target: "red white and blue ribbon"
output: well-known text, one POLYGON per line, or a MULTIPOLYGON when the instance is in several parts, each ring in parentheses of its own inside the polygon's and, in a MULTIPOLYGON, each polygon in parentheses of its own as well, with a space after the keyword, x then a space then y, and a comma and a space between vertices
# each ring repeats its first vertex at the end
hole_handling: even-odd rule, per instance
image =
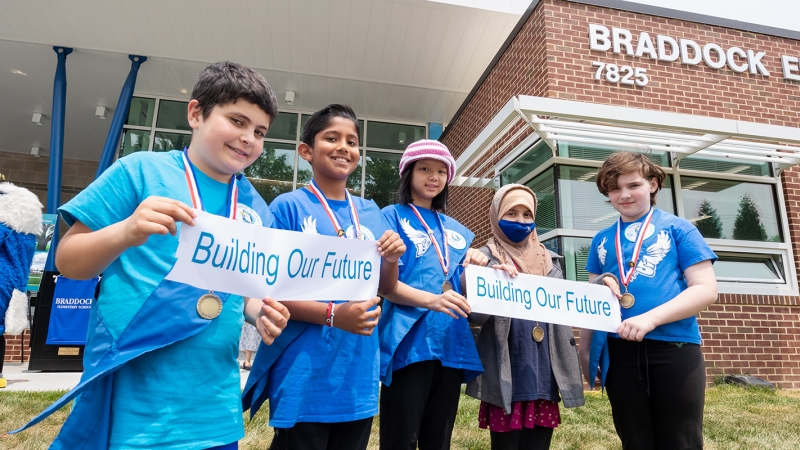
POLYGON ((415 206, 411 202, 409 205, 427 232, 437 253, 441 265, 445 275, 448 275, 449 269, 449 256, 448 237, 439 213, 437 211, 433 211, 436 215, 441 229, 444 245, 443 244, 444 250, 443 252, 435 238, 434 232, 428 225, 415 206))
MULTIPOLYGON (((186 179, 194 209, 205 211, 200 191, 196 179, 195 168, 188 157, 187 148, 185 148, 182 155, 183 159, 186 179)), ((236 207, 238 200, 238 192, 237 177, 232 175, 229 187, 228 201, 226 207, 226 217, 236 220, 236 207)))
POLYGON ((615 241, 617 260, 621 278, 620 281, 625 287, 627 293, 627 287, 631 280, 635 272, 641 250, 646 233, 651 221, 654 209, 651 207, 640 228, 637 233, 634 243, 633 255, 630 261, 634 264, 625 264, 623 260, 623 252, 621 240, 622 217, 618 220, 615 241))
MULTIPOLYGON (((346 237, 344 228, 339 223, 334 212, 330 207, 325 196, 316 184, 313 179, 308 186, 310 190, 317 198, 328 216, 336 231, 338 237, 346 237)), ((345 195, 350 210, 351 220, 353 224, 355 233, 354 236, 356 239, 363 240, 363 235, 361 231, 360 223, 356 209, 350 193, 345 188, 345 195)))

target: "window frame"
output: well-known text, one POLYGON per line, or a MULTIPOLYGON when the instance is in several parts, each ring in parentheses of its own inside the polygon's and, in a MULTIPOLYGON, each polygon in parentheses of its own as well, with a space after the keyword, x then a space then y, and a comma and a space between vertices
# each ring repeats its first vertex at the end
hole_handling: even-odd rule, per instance
MULTIPOLYGON (((675 213, 678 217, 686 218, 683 201, 681 176, 744 182, 772 185, 778 220, 779 232, 785 242, 742 241, 730 239, 718 239, 704 238, 713 252, 742 254, 771 259, 784 277, 783 282, 746 281, 732 281, 724 277, 717 278, 718 292, 724 294, 799 296, 797 275, 786 206, 784 200, 784 190, 779 168, 772 165, 769 176, 746 175, 716 172, 710 172, 680 168, 680 154, 669 152, 668 157, 671 166, 662 168, 672 181, 672 202, 675 213), (781 265, 776 261, 776 257, 780 257, 781 265)), ((558 188, 561 173, 557 169, 555 173, 557 218, 558 228, 539 236, 540 241, 564 238, 593 238, 596 232, 588 230, 562 228, 561 193, 558 188)), ((559 167, 564 165, 589 168, 601 168, 603 161, 563 157, 554 155, 528 174, 516 182, 520 184, 526 184, 540 174, 554 166, 559 167)), ((495 175, 499 186, 502 181, 502 174, 542 140, 535 134, 516 146, 502 159, 495 165, 495 175)))

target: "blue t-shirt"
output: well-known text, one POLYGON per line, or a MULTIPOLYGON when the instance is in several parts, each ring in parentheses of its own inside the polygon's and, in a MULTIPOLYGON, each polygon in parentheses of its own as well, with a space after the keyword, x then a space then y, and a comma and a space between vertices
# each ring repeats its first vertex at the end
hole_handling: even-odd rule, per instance
MULTIPOLYGON (((237 360, 239 336, 243 319, 243 298, 231 295, 224 305, 223 312, 200 333, 169 346, 137 357, 114 374, 110 445, 114 448, 170 448, 203 449, 236 441, 244 436, 240 395, 240 379, 237 360)), ((95 231, 129 218, 143 200, 151 196, 169 197, 191 205, 180 150, 166 153, 139 152, 118 160, 94 182, 58 211, 69 225, 78 221, 95 231)), ((104 270, 98 300, 95 305, 113 336, 118 337, 173 266, 179 236, 153 235, 142 246, 128 248, 104 270)), ((196 169, 197 182, 207 211, 225 216, 229 184, 217 182, 196 169)), ((243 205, 240 194, 237 210, 237 219, 269 227, 272 222, 271 214, 260 196, 243 205), (263 212, 258 214, 252 207, 263 212)), ((240 192, 253 189, 242 177, 239 181, 240 192)))
MULTIPOLYGON (((622 320, 642 314, 671 300, 687 288, 684 271, 695 264, 708 260, 716 261, 717 257, 705 241, 695 226, 686 220, 655 208, 650 225, 646 231, 635 274, 628 286, 629 292, 635 296, 635 304, 629 309, 621 308, 622 320)), ((593 238, 586 266, 588 272, 598 274, 609 272, 620 277, 615 245, 616 223, 610 227, 600 232, 593 238)), ((644 338, 672 342, 682 342, 700 344, 701 340, 696 317, 692 316, 687 318, 659 326, 647 334, 644 338)), ((646 215, 636 221, 623 224, 621 241, 623 248, 623 261, 629 261, 632 255, 637 232, 641 227, 646 215)), ((619 337, 615 333, 611 337, 619 337)))
MULTIPOLYGON (((380 323, 381 333, 381 380, 390 385, 389 367, 391 361, 391 371, 396 371, 412 363, 431 360, 440 360, 443 366, 465 370, 465 382, 482 373, 482 367, 467 318, 454 319, 443 313, 386 302, 380 323), (422 316, 408 329, 405 318, 416 309, 422 316), (392 347, 399 339, 399 345, 392 347)), ((390 227, 402 237, 407 249, 400 259, 399 280, 415 288, 436 294, 442 293, 442 285, 446 278, 439 257, 425 228, 409 206, 396 204, 385 207, 382 212, 390 227)), ((442 223, 448 236, 449 257, 447 278, 456 292, 461 293, 460 282, 464 257, 474 237, 473 233, 451 217, 441 214, 442 223)), ((417 207, 420 214, 434 233, 434 237, 441 248, 444 241, 436 213, 428 209, 417 207)))
MULTIPOLYGON (((379 368, 378 337, 376 330, 369 336, 356 335, 339 329, 310 323, 305 330, 287 346, 272 366, 267 389, 270 403, 270 426, 288 429, 298 422, 336 423, 365 419, 378 413, 378 372, 379 368)), ((334 236, 336 231, 318 199, 308 189, 304 188, 277 197, 270 206, 275 218, 274 228, 334 236)), ((375 202, 352 196, 365 240, 374 241, 388 229, 375 202)), ((327 200, 348 238, 353 238, 354 230, 347 201, 327 200)))

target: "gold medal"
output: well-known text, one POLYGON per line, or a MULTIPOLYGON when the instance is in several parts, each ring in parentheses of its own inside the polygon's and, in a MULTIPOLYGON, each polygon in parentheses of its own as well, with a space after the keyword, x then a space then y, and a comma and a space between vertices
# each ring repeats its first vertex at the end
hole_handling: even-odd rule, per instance
POLYGON ((345 230, 341 229, 340 228, 337 232, 337 237, 341 237, 345 235, 345 230))
POLYGON ((621 296, 620 301, 620 305, 621 307, 626 309, 630 308, 634 305, 635 301, 635 297, 631 294, 627 292, 626 292, 621 296))
POLYGON ((199 316, 207 320, 211 320, 219 316, 222 310, 223 306, 221 299, 210 290, 209 293, 205 294, 198 299, 196 308, 199 316))
POLYGON ((532 335, 533 339, 537 342, 542 342, 544 338, 545 334, 543 328, 539 326, 538 321, 537 323, 533 330, 532 331, 532 335))
POLYGON ((452 285, 449 281, 445 281, 442 285, 442 291, 443 293, 453 289, 452 285))

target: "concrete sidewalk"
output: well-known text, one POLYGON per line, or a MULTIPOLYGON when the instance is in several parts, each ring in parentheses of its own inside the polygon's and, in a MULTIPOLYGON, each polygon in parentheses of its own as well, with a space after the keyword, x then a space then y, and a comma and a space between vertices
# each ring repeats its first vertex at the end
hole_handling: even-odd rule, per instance
MULTIPOLYGON (((28 371, 28 363, 15 363, 5 362, 3 369, 3 373, 8 382, 8 386, 0 390, 0 396, 3 392, 10 391, 45 391, 68 390, 77 385, 83 372, 52 372, 28 371)), ((244 388, 249 371, 240 370, 242 388, 244 388)), ((244 358, 244 354, 240 352, 239 363, 240 369, 244 358)))

